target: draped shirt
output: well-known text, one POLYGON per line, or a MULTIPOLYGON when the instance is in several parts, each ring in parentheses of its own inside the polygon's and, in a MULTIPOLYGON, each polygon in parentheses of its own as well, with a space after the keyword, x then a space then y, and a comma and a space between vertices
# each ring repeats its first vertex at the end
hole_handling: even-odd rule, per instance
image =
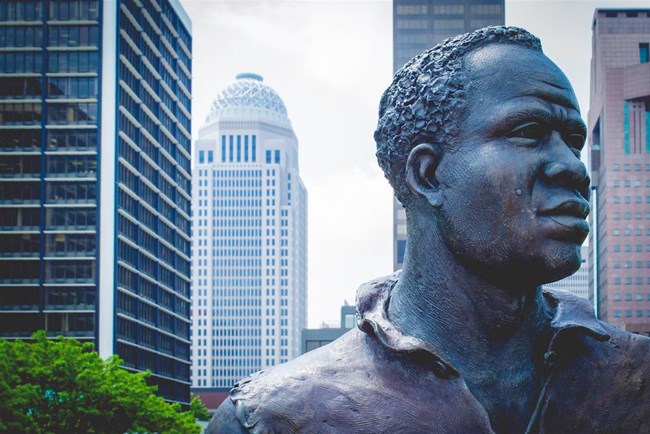
MULTIPOLYGON (((461 374, 435 347, 417 338, 403 334, 388 318, 387 311, 391 291, 399 277, 398 273, 363 284, 357 293, 358 326, 330 344, 310 352, 288 363, 254 374, 235 385, 209 425, 207 433, 392 433, 494 433, 486 410, 469 390, 461 374)), ((539 311, 548 313, 547 327, 552 337, 545 353, 542 385, 525 433, 650 433, 650 338, 625 332, 595 318, 589 302, 562 291, 543 289, 538 294, 539 311)))

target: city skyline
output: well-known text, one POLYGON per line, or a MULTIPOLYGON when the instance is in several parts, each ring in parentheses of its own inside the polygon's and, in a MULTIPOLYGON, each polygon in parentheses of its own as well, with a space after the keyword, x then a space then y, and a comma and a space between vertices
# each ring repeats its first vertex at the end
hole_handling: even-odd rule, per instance
MULTIPOLYGON (((301 141, 301 174, 310 193, 309 262, 309 327, 317 327, 323 322, 335 322, 343 301, 353 302, 358 285, 377 276, 389 274, 392 269, 392 192, 374 158, 375 146, 372 137, 375 128, 379 98, 390 82, 392 69, 392 6, 390 1, 358 1, 354 2, 320 1, 227 1, 213 2, 180 0, 192 18, 195 36, 194 47, 194 128, 198 127, 208 114, 210 104, 219 90, 239 72, 252 70, 263 75, 267 83, 279 92, 292 116, 293 127, 301 141)), ((546 54, 564 70, 575 89, 584 120, 589 106, 589 67, 591 56, 591 24, 595 7, 638 8, 647 7, 643 1, 514 1, 505 1, 505 24, 522 26, 540 38, 546 54)))

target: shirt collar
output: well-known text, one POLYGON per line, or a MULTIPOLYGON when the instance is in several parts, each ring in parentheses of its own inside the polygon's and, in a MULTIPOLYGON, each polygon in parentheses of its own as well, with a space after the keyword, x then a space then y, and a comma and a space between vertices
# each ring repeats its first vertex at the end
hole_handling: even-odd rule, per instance
MULTIPOLYGON (((440 377, 458 377, 459 373, 439 353, 432 345, 420 339, 402 334, 386 315, 391 291, 399 279, 401 270, 390 275, 365 283, 358 289, 356 299, 358 322, 358 327, 367 334, 375 337, 386 347, 396 352, 423 355, 430 358, 436 374, 440 377)), ((541 293, 540 302, 546 304, 551 314, 550 326, 554 333, 551 348, 559 335, 563 335, 567 330, 579 330, 601 342, 611 338, 594 314, 590 304, 587 300, 578 298, 567 292, 544 288, 541 293)))

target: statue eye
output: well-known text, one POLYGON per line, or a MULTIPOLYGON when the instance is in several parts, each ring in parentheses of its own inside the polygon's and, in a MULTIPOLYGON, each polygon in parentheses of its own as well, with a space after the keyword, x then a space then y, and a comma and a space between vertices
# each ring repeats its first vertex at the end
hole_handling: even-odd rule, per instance
POLYGON ((511 132, 510 137, 523 138, 528 139, 537 140, 541 139, 545 137, 547 133, 545 126, 541 124, 535 122, 531 122, 520 126, 515 129, 511 132))
POLYGON ((572 134, 567 136, 564 140, 574 153, 579 157, 582 149, 584 145, 586 138, 581 134, 572 134))

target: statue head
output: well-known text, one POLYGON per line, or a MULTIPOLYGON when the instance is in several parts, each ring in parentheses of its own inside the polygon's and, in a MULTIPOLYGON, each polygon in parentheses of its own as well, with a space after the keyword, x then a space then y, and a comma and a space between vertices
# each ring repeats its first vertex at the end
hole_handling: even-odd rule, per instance
POLYGON ((431 244, 435 235, 442 244, 427 246, 427 252, 445 246, 455 259, 476 272, 492 279, 507 279, 509 285, 535 285, 559 279, 575 271, 580 265, 580 247, 589 230, 585 218, 588 212, 589 178, 580 157, 586 134, 573 89, 562 71, 542 53, 539 39, 522 29, 509 27, 490 27, 449 39, 414 58, 399 71, 381 99, 378 128, 375 133, 378 160, 397 197, 406 209, 408 236, 431 244))
POLYGON ((541 43, 538 38, 523 29, 514 27, 487 27, 446 40, 412 59, 395 73, 392 83, 383 94, 380 103, 378 125, 374 135, 377 146, 376 154, 379 164, 401 203, 406 206, 412 194, 405 182, 405 174, 406 162, 410 151, 420 143, 431 142, 452 147, 459 127, 459 119, 463 111, 466 97, 467 78, 463 67, 465 55, 472 51, 490 44, 504 43, 519 45, 542 53, 541 43))

